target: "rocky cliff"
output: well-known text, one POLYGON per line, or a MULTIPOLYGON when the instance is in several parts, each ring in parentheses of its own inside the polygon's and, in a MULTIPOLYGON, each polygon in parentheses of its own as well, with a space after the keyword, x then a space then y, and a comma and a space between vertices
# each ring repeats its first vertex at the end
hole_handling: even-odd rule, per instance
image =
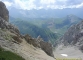
POLYGON ((53 54, 52 45, 49 43, 43 41, 42 38, 38 37, 39 38, 33 38, 27 34, 27 35, 22 36, 19 31, 17 27, 16 27, 10 23, 9 22, 9 13, 4 3, 0 1, 0 47, 4 48, 5 49, 13 52, 21 56, 27 60, 27 59, 30 60, 35 60, 33 59, 38 60, 54 60, 54 58, 51 58, 54 57, 53 54), (51 57, 49 56, 53 56, 51 57), (43 56, 44 55, 46 56, 43 56))
POLYGON ((4 3, 0 1, 0 18, 1 16, 4 20, 9 21, 9 12, 6 7, 4 3))
POLYGON ((64 44, 64 46, 69 46, 67 45, 76 46, 82 51, 83 51, 83 21, 82 21, 79 23, 71 26, 61 39, 58 41, 61 41, 57 43, 62 44, 64 44))

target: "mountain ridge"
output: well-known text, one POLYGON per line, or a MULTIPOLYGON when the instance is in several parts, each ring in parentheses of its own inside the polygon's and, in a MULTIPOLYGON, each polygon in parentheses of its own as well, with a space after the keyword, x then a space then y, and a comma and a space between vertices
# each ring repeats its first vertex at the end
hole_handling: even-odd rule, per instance
POLYGON ((83 20, 77 24, 71 26, 68 30, 59 40, 60 41, 57 41, 56 45, 59 44, 57 45, 62 44, 64 45, 62 46, 76 46, 79 50, 83 51, 82 47, 83 49, 83 42, 82 44, 83 40, 83 36, 82 38, 83 34, 83 20))
POLYGON ((16 18, 20 17, 19 18, 23 19, 32 18, 58 18, 65 17, 67 15, 72 14, 77 16, 81 18, 82 18, 83 14, 82 16, 83 12, 82 14, 82 8, 75 9, 77 8, 71 9, 68 8, 64 9, 49 9, 47 10, 43 9, 37 10, 35 9, 31 10, 27 10, 17 9, 13 7, 10 9, 9 8, 10 14, 10 16, 14 16, 12 17, 16 18), (77 13, 77 11, 78 11, 78 12, 77 13), (14 13, 15 12, 17 13, 14 13), (21 17, 22 17, 23 18, 21 18, 21 17))

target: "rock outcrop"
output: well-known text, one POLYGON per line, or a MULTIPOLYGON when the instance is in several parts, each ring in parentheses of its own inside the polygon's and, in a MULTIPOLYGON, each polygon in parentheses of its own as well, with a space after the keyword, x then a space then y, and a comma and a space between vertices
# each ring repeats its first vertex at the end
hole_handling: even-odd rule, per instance
POLYGON ((34 38, 33 38, 27 34, 24 36, 24 37, 27 42, 35 47, 40 47, 40 45, 38 41, 34 38))
POLYGON ((6 7, 4 3, 0 1, 0 17, 2 17, 5 21, 9 21, 9 12, 6 7))
POLYGON ((53 48, 51 43, 50 43, 43 41, 43 39, 39 36, 38 35, 37 39, 33 38, 27 34, 27 35, 24 36, 25 40, 30 44, 31 44, 35 47, 39 47, 40 48, 44 51, 50 56, 54 57, 53 53, 53 49, 51 48, 53 48))
POLYGON ((0 18, 0 28, 3 29, 7 29, 12 32, 16 34, 20 34, 18 28, 6 21, 1 17, 0 18))
POLYGON ((50 56, 54 57, 53 52, 52 44, 48 43, 49 42, 40 41, 40 45, 42 50, 43 50, 50 56))
POLYGON ((7 29, 16 34, 20 34, 18 28, 13 25, 9 23, 9 12, 5 5, 1 0, 0 2, 0 28, 5 29, 7 29))

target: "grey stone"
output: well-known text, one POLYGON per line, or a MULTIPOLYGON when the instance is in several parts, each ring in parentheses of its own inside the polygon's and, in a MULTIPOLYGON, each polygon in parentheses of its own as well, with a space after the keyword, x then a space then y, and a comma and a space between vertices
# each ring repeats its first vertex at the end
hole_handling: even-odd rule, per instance
POLYGON ((83 21, 81 21, 81 22, 70 27, 66 33, 64 35, 59 41, 62 41, 58 44, 62 43, 65 45, 63 46, 73 45, 71 46, 76 46, 81 50, 83 51, 83 21))
POLYGON ((0 28, 3 29, 7 29, 11 31, 11 32, 16 34, 20 34, 18 28, 6 21, 2 18, 0 16, 0 28))
POLYGON ((40 43, 41 49, 45 51, 48 55, 54 57, 53 52, 52 44, 51 44, 47 42, 41 41, 40 43))
POLYGON ((9 11, 7 9, 5 5, 1 0, 0 2, 0 15, 5 21, 9 21, 9 11))

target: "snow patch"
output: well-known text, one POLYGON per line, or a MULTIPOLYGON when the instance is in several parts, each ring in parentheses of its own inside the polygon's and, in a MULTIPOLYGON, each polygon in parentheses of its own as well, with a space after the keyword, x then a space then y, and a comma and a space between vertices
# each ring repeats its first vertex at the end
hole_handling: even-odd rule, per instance
POLYGON ((61 56, 67 57, 69 55, 65 54, 61 54, 61 56))

